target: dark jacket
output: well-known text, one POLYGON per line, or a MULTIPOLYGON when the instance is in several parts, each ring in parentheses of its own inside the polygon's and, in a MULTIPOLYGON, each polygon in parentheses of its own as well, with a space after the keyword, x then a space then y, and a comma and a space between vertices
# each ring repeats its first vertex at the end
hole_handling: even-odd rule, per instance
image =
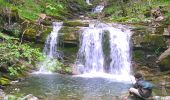
POLYGON ((150 86, 150 83, 142 79, 140 79, 134 84, 134 88, 138 89, 139 93, 142 97, 147 98, 151 96, 152 92, 152 86, 150 86))

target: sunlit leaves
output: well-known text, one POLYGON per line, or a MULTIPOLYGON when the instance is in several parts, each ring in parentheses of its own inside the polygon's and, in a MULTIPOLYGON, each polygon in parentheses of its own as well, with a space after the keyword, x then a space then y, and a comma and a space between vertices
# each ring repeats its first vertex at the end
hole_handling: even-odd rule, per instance
POLYGON ((43 56, 41 52, 37 49, 32 48, 26 44, 23 44, 19 45, 19 44, 16 40, 15 43, 12 39, 14 38, 5 35, 4 37, 2 33, 0 34, 0 38, 4 39, 5 40, 1 43, 0 44, 0 68, 2 67, 8 69, 9 73, 11 74, 9 75, 17 76, 20 72, 21 74, 23 69, 24 70, 27 66, 28 65, 21 62, 24 61, 29 64, 35 64, 35 62, 37 62, 43 59, 43 56), (11 41, 10 41, 8 40, 12 40, 11 41))

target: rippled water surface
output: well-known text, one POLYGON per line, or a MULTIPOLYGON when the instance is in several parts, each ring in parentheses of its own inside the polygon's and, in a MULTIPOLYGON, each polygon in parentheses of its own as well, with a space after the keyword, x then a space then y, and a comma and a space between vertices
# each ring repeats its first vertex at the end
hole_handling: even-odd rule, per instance
POLYGON ((25 95, 28 94, 32 94, 38 97, 44 98, 48 98, 48 100, 110 100, 125 93, 127 93, 128 89, 130 86, 131 85, 126 83, 120 82, 115 82, 114 80, 103 78, 88 78, 78 77, 66 75, 54 74, 48 75, 44 75, 40 74, 42 75, 32 75, 23 81, 16 84, 7 88, 6 91, 6 92, 17 93, 18 90, 16 88, 20 89, 19 90, 19 93, 21 93, 25 95))

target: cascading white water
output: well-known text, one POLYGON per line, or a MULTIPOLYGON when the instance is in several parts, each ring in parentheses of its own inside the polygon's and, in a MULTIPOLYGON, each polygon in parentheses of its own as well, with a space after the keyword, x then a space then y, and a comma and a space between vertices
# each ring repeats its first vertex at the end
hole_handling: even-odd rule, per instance
POLYGON ((45 46, 43 51, 45 55, 47 55, 48 58, 59 57, 59 55, 57 53, 57 42, 58 32, 61 28, 63 23, 61 22, 54 22, 53 25, 53 30, 48 36, 46 40, 45 46))
MULTIPOLYGON (((45 46, 43 52, 46 57, 46 60, 40 64, 40 68, 38 72, 36 73, 42 73, 46 74, 47 73, 51 73, 46 67, 48 62, 49 63, 49 61, 51 65, 52 67, 53 63, 52 61, 51 63, 50 60, 51 61, 56 58, 60 58, 60 56, 58 52, 57 51, 57 43, 58 33, 61 28, 62 28, 62 24, 64 23, 61 22, 53 22, 53 29, 52 31, 48 36, 46 40, 45 46)), ((49 69, 51 69, 50 67, 49 69)))
POLYGON ((90 0, 86 0, 86 2, 88 5, 92 5, 90 2, 90 0))
POLYGON ((104 6, 103 5, 99 5, 95 7, 92 11, 94 13, 101 13, 104 8, 104 6))
POLYGON ((102 73, 112 75, 122 75, 127 77, 131 72, 131 66, 130 47, 130 41, 131 33, 129 29, 124 27, 120 25, 118 25, 122 27, 114 28, 110 23, 110 25, 102 23, 97 23, 99 24, 90 25, 90 27, 82 29, 83 32, 81 33, 80 42, 80 46, 77 59, 76 61, 77 69, 78 73, 83 74, 91 74, 88 76, 91 76, 99 72, 101 76, 104 74, 101 74, 102 73), (105 43, 108 42, 107 44, 105 43))
POLYGON ((108 27, 107 30, 111 33, 109 34, 110 36, 110 56, 111 60, 110 64, 110 68, 109 72, 113 74, 122 74, 120 75, 124 74, 126 75, 130 74, 131 59, 130 54, 131 53, 130 50, 130 40, 131 34, 130 30, 122 31, 121 29, 117 29, 112 27, 108 27))
POLYGON ((81 38, 81 43, 80 43, 81 45, 79 49, 78 56, 78 60, 80 63, 79 67, 81 65, 83 65, 84 68, 83 69, 81 72, 83 71, 83 73, 88 72, 103 72, 103 63, 104 61, 102 47, 102 30, 99 28, 90 28, 92 27, 85 29, 80 38, 81 38))

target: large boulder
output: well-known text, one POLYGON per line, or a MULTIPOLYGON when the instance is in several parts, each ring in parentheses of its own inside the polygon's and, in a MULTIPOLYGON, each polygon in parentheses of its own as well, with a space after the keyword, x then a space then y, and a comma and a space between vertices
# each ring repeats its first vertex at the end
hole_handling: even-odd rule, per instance
POLYGON ((157 61, 160 67, 161 71, 165 71, 170 70, 170 48, 169 48, 161 54, 158 59, 158 61, 157 61))

